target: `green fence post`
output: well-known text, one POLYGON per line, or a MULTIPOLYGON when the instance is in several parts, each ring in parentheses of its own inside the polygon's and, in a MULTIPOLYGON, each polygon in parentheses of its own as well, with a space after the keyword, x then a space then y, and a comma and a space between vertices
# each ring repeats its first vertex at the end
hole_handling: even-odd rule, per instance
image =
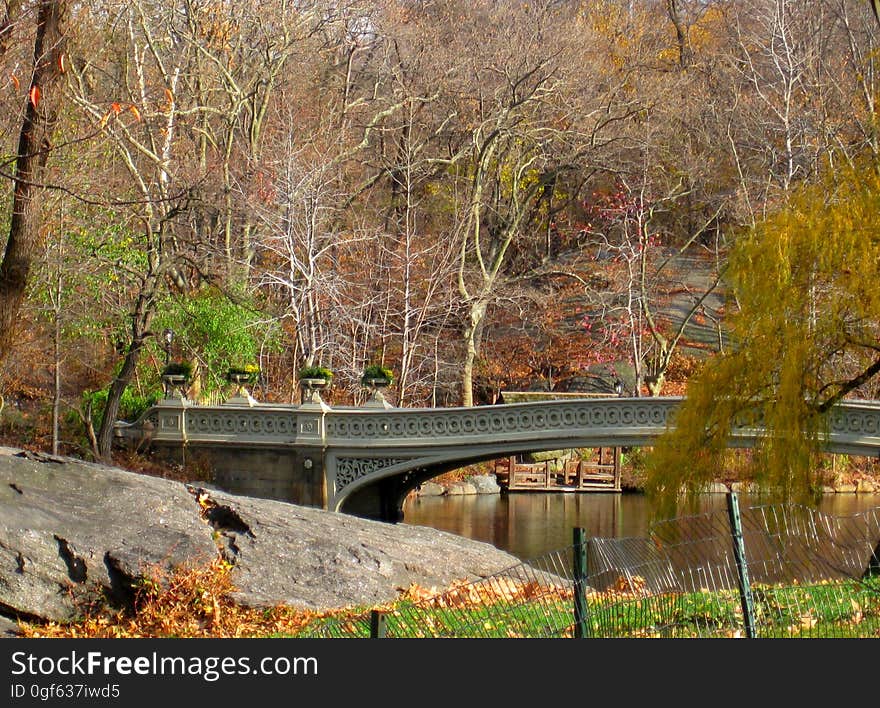
POLYGON ((573 530, 573 563, 574 607, 574 638, 585 638, 590 636, 589 627, 588 609, 586 595, 586 580, 588 572, 587 555, 587 545, 585 529, 576 526, 573 530))
POLYGON ((370 638, 386 638, 386 616, 384 613, 377 610, 371 610, 370 617, 370 638))
POLYGON ((733 544, 734 555, 737 566, 741 605, 744 621, 746 638, 754 638, 756 634, 754 604, 748 572, 742 526, 737 494, 733 492, 727 492, 727 504, 733 544))

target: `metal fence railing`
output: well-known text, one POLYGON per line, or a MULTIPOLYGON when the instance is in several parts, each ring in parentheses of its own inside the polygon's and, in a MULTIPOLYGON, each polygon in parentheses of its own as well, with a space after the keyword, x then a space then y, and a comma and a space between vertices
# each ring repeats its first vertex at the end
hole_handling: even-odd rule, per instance
POLYGON ((350 611, 324 618, 309 628, 308 636, 323 637, 880 637, 880 507, 847 517, 834 517, 803 506, 775 505, 739 509, 735 494, 728 496, 728 510, 660 522, 643 538, 586 538, 576 528, 572 545, 479 580, 458 583, 438 594, 414 588, 389 606, 350 611))

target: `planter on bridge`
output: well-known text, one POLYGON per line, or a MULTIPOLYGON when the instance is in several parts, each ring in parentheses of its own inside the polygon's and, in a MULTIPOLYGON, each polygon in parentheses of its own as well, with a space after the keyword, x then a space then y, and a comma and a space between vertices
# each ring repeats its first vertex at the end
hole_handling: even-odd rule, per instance
POLYGON ((369 407, 390 408, 394 407, 386 400, 382 391, 393 383, 393 372, 388 368, 378 365, 372 365, 366 367, 361 378, 362 385, 371 390, 371 397, 365 405, 369 407))
POLYGON ((179 395, 181 399, 185 399, 185 389, 191 377, 193 368, 191 363, 182 361, 168 363, 161 371, 161 376, 165 390, 165 398, 170 399, 174 390, 179 391, 179 395))
POLYGON ((230 367, 226 376, 227 381, 239 385, 251 384, 255 382, 260 373, 259 367, 252 364, 242 366, 230 367))
POLYGON ((255 383, 260 373, 260 369, 256 365, 250 364, 238 367, 230 367, 226 375, 226 380, 237 387, 235 395, 225 402, 231 404, 254 406, 258 403, 251 395, 245 385, 255 383))
POLYGON ((310 366, 302 368, 299 372, 299 383, 302 390, 302 402, 323 405, 324 403, 320 395, 321 390, 329 388, 334 374, 331 370, 320 366, 310 366))

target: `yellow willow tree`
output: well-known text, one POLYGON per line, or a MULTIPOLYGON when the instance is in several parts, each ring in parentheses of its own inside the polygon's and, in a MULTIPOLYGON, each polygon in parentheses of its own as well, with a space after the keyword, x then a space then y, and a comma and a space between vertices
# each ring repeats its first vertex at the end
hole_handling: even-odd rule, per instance
POLYGON ((752 456, 750 475, 776 499, 806 501, 815 498, 821 437, 830 408, 846 396, 876 397, 880 358, 880 187, 880 178, 874 170, 840 172, 825 184, 804 188, 792 197, 786 207, 757 226, 735 246, 730 258, 728 278, 740 308, 730 323, 734 345, 730 351, 709 360, 698 375, 690 381, 686 400, 676 414, 676 428, 660 438, 647 467, 647 489, 663 511, 671 511, 681 494, 694 495, 721 471, 731 428, 738 425, 761 425, 765 430, 752 456))

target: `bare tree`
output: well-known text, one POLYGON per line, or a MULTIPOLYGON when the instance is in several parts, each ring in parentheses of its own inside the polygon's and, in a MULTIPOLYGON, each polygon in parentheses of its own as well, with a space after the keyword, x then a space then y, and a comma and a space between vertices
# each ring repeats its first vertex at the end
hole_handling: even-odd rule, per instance
MULTIPOLYGON (((188 286, 181 268, 186 245, 175 231, 175 223, 188 208, 189 191, 186 176, 199 177, 195 169, 188 176, 179 163, 194 154, 183 150, 180 122, 202 112, 201 105, 186 105, 188 98, 177 93, 190 53, 174 31, 173 18, 157 12, 157 7, 145 1, 110 8, 119 14, 110 45, 126 56, 125 60, 110 52, 109 61, 125 70, 117 73, 100 66, 101 54, 84 61, 76 68, 73 100, 84 120, 97 126, 107 138, 107 144, 127 177, 121 185, 107 184, 135 197, 124 201, 140 234, 130 243, 143 254, 129 275, 134 286, 129 317, 129 333, 122 364, 111 384, 97 440, 97 457, 110 460, 113 429, 122 396, 134 375, 145 344, 153 334, 150 328, 159 296, 167 284, 185 290, 188 286), (117 80, 102 81, 109 76, 117 80)), ((107 196, 106 201, 120 203, 119 197, 107 196)))

